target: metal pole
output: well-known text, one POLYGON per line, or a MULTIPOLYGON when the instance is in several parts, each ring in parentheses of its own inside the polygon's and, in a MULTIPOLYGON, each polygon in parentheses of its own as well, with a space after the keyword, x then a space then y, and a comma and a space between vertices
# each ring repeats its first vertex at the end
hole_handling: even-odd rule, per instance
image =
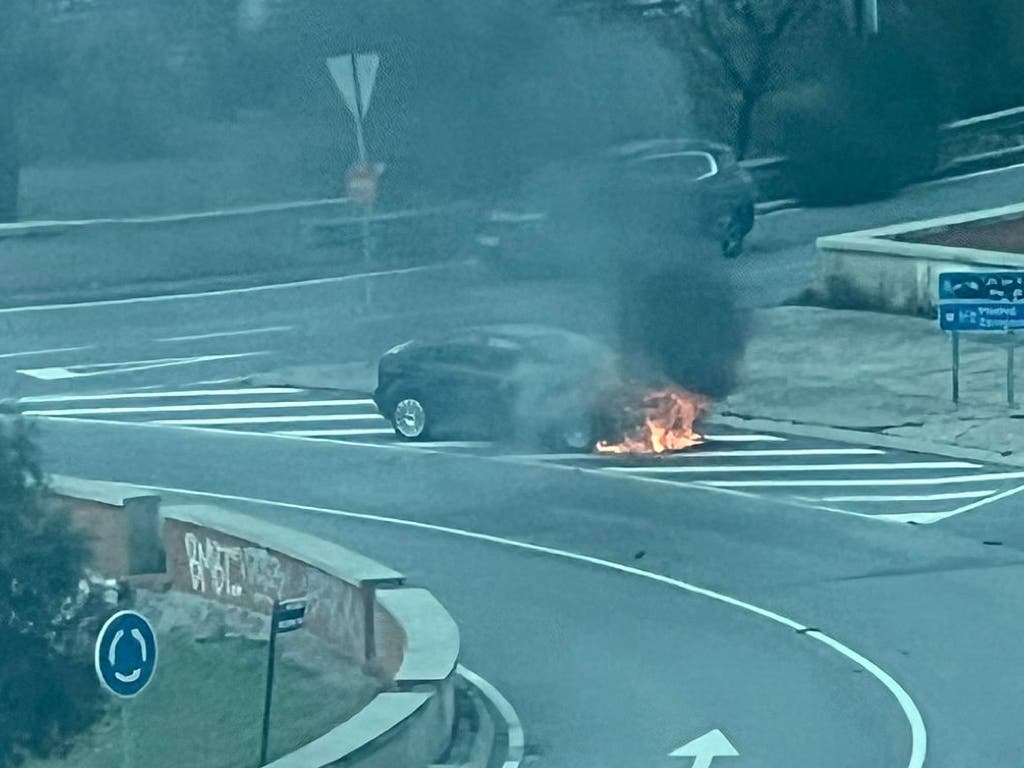
MULTIPOLYGON (((359 158, 360 162, 365 165, 367 161, 367 152, 365 142, 363 126, 363 116, 364 110, 360 79, 359 80, 356 55, 353 51, 350 55, 356 105, 356 113, 355 117, 359 158)), ((361 225, 362 245, 364 262, 364 266, 367 272, 372 271, 372 248, 370 236, 370 219, 372 204, 363 205, 363 219, 361 225)), ((364 281, 365 287, 365 304, 368 309, 372 301, 372 292, 369 279, 364 281)))
POLYGON ((129 702, 122 701, 120 705, 122 737, 122 763, 125 768, 133 768, 134 762, 134 758, 130 733, 131 727, 128 713, 129 709, 129 702))
MULTIPOLYGON (((371 222, 373 203, 363 205, 362 236, 364 267, 365 271, 369 273, 373 271, 373 252, 371 234, 371 222)), ((368 309, 372 305, 372 279, 367 277, 364 281, 365 289, 365 304, 368 309)))
POLYGON ((269 726, 276 653, 277 616, 279 603, 275 600, 272 607, 267 670, 261 737, 260 758, 258 766, 264 766, 267 762, 269 726))
POLYGON ((1012 332, 1009 335, 1009 343, 1007 347, 1007 368, 1006 377, 1007 401, 1009 408, 1013 408, 1015 404, 1014 379, 1014 365, 1015 347, 1012 332))
POLYGON ((367 158, 363 129, 363 114, 364 110, 360 83, 358 74, 356 53, 350 53, 350 57, 356 105, 355 116, 357 144, 360 161, 365 163, 367 158))
POLYGON ((874 35, 878 33, 879 26, 878 11, 878 0, 863 0, 864 4, 864 18, 866 33, 869 35, 874 35))
POLYGON ((959 364, 960 360, 959 347, 959 335, 957 331, 952 331, 952 400, 954 404, 958 404, 959 398, 959 364))

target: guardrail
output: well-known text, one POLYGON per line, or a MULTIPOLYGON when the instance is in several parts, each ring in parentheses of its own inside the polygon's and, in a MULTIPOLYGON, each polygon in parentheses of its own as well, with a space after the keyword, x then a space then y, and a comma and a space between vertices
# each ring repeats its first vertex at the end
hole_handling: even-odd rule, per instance
POLYGON ((115 553, 134 543, 148 553, 159 545, 165 556, 160 574, 152 571, 155 564, 97 558, 95 548, 92 566, 106 565, 106 575, 135 578, 143 585, 152 579, 176 591, 254 613, 265 614, 270 602, 300 595, 308 599, 304 628, 350 657, 370 665, 386 684, 361 711, 320 737, 269 764, 275 768, 317 768, 336 764, 360 768, 427 768, 441 758, 451 743, 455 718, 455 695, 460 644, 459 628, 441 604, 425 589, 405 587, 403 574, 331 542, 229 510, 200 505, 176 505, 158 510, 159 496, 128 486, 57 476, 50 479, 50 494, 67 508, 73 524, 91 530, 95 543, 111 539, 115 553))
MULTIPOLYGON (((1024 161, 1024 106, 968 118, 941 125, 939 130, 940 142, 937 165, 928 178, 932 179, 1000 167, 1024 161)), ((798 195, 793 181, 788 174, 788 161, 783 155, 741 161, 741 165, 749 171, 758 188, 758 203, 796 199, 798 195)))

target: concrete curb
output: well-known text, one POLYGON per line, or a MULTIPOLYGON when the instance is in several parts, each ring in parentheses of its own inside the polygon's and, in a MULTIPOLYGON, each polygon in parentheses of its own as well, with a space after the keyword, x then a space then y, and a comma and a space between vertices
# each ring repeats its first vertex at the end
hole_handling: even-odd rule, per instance
POLYGON ((1005 456, 997 452, 926 441, 874 432, 805 423, 780 421, 734 414, 722 414, 709 417, 706 422, 710 424, 757 431, 775 432, 797 436, 824 439, 853 444, 919 453, 927 453, 959 459, 1019 467, 1024 467, 1024 456, 1005 456))
MULTIPOLYGON (((511 703, 491 683, 460 664, 457 668, 457 675, 484 700, 498 729, 498 736, 502 737, 505 756, 501 761, 494 760, 495 751, 493 748, 490 755, 491 760, 485 765, 495 764, 505 768, 518 768, 524 757, 525 749, 524 731, 517 713, 511 703)), ((495 747, 502 747, 496 740, 495 747)))

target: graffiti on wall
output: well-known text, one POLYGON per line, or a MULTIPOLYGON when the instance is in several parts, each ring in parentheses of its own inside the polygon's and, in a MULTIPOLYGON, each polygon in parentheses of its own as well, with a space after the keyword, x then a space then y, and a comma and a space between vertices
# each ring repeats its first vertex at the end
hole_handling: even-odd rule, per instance
POLYGON ((245 596, 278 599, 286 577, 280 561, 277 557, 264 549, 251 547, 225 546, 209 535, 201 539, 191 531, 184 534, 184 542, 192 589, 197 592, 237 598, 245 596))

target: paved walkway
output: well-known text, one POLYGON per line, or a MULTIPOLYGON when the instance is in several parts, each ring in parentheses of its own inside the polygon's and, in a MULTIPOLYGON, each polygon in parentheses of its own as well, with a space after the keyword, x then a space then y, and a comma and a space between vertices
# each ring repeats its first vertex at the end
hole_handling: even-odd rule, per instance
MULTIPOLYGON (((948 335, 938 329, 935 321, 892 315, 802 307, 781 307, 756 311, 739 389, 715 410, 720 414, 867 431, 969 449, 981 449, 1013 461, 1024 461, 1024 409, 1010 409, 1006 402, 1006 346, 987 343, 976 334, 961 336, 960 405, 951 402, 951 344, 948 335)), ((1024 400, 1024 350, 1017 350, 1018 373, 1021 377, 1018 400, 1024 400)))

